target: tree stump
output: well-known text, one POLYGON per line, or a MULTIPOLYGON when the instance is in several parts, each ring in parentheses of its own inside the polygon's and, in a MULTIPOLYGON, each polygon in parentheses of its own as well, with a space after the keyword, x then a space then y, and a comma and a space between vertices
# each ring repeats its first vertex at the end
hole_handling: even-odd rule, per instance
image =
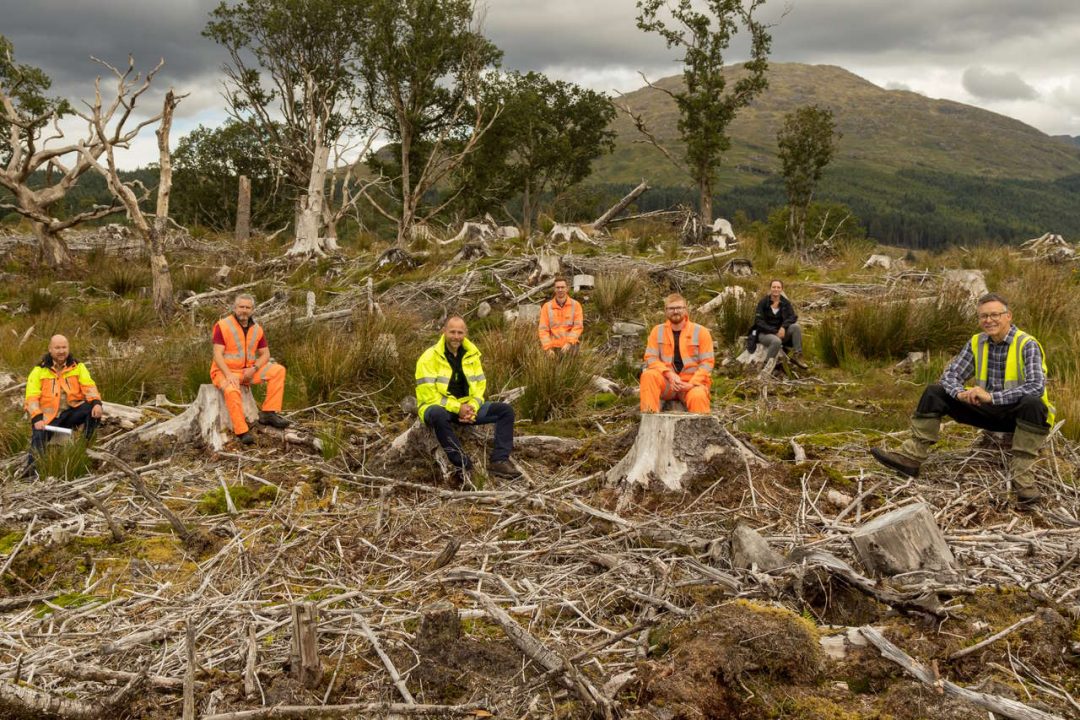
POLYGON ((636 440, 625 456, 606 474, 607 485, 620 488, 623 496, 618 505, 624 506, 636 488, 650 489, 658 487, 661 491, 683 491, 701 479, 715 479, 724 464, 745 473, 746 462, 752 467, 765 467, 769 463, 726 430, 715 416, 697 414, 647 413, 642 415, 636 440))
POLYGON ((955 565, 955 559, 928 506, 923 503, 916 503, 883 515, 865 524, 851 535, 851 540, 864 567, 872 574, 889 576, 918 570, 939 571, 950 571, 955 565))
POLYGON ((760 377, 767 378, 776 375, 787 376, 791 374, 791 364, 783 346, 774 358, 766 360, 767 348, 759 343, 753 354, 745 350, 734 360, 748 369, 760 368, 760 377))
POLYGON ((750 569, 756 567, 758 571, 766 572, 782 566, 785 562, 784 558, 770 548, 767 541, 756 531, 743 524, 738 524, 731 536, 731 561, 734 568, 750 569))
MULTIPOLYGON (((181 442, 200 442, 205 446, 215 451, 220 451, 232 433, 232 429, 222 392, 212 384, 202 384, 195 400, 183 413, 159 425, 152 426, 138 436, 143 440, 151 440, 163 438, 173 438, 181 442)), ((240 387, 245 417, 251 425, 258 419, 258 407, 252 394, 250 387, 240 387)))
POLYGON ((314 688, 319 684, 322 674, 322 668, 318 653, 318 610, 312 602, 291 605, 292 633, 290 645, 290 676, 303 684, 306 688, 314 688))

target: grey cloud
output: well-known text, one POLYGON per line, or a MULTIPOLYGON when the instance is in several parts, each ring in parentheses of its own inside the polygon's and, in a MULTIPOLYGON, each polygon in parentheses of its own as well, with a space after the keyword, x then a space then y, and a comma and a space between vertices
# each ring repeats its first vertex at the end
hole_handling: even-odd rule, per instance
POLYGON ((983 67, 976 66, 967 68, 963 73, 962 82, 964 89, 977 98, 988 100, 1032 100, 1038 98, 1038 92, 1015 72, 995 72, 983 67))

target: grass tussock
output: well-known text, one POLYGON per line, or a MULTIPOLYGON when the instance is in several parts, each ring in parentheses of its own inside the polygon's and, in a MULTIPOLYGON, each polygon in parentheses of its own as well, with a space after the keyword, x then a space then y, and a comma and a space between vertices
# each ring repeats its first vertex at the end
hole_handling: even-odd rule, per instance
POLYGON ((120 340, 127 340, 139 330, 151 324, 154 319, 154 314, 151 308, 141 302, 125 300, 120 302, 109 303, 100 310, 98 318, 111 337, 120 340))
POLYGON ((63 302, 63 298, 53 293, 46 286, 32 289, 28 299, 28 311, 31 316, 50 314, 59 310, 63 302))
POLYGON ((603 364, 601 358, 589 349, 557 355, 554 359, 537 348, 525 353, 526 357, 523 368, 523 379, 526 389, 519 401, 520 414, 537 422, 543 422, 577 416, 583 411, 594 394, 592 387, 592 378, 601 372, 603 364))
POLYGON ((539 341, 536 326, 531 323, 514 322, 501 327, 493 327, 470 336, 480 349, 482 356, 482 362, 487 380, 487 397, 524 384, 524 369, 528 356, 527 351, 531 349, 539 352, 539 341))
POLYGON ((120 297, 129 297, 134 295, 142 288, 149 287, 151 283, 150 275, 147 270, 139 266, 128 263, 115 263, 102 273, 101 280, 109 291, 120 297))
POLYGON ((714 313, 713 318, 705 318, 701 321, 714 327, 714 339, 717 344, 725 344, 730 345, 740 342, 753 326, 757 300, 753 293, 748 292, 745 296, 741 297, 730 296, 724 299, 714 313))
POLYGON ((642 297, 646 289, 646 283, 638 273, 613 273, 599 276, 590 295, 590 308, 586 308, 587 314, 591 310, 598 318, 609 322, 629 318, 632 314, 632 306, 635 300, 642 297))
POLYGON ((191 293, 197 294, 205 291, 210 288, 214 275, 209 269, 201 267, 186 266, 173 276, 174 291, 182 294, 191 293))
POLYGON ((308 403, 315 404, 336 399, 343 393, 373 393, 391 401, 396 401, 413 392, 415 362, 424 348, 416 319, 405 315, 376 316, 356 315, 350 332, 326 325, 311 327, 267 331, 274 344, 274 354, 303 385, 308 403))
POLYGON ((46 447, 44 453, 36 459, 36 469, 42 477, 49 477, 64 481, 70 481, 90 474, 92 467, 92 462, 86 454, 87 443, 78 430, 73 441, 67 442, 52 441, 46 447))
POLYGON ((927 301, 909 298, 864 301, 850 305, 838 314, 825 318, 817 332, 818 357, 829 366, 839 367, 858 360, 888 361, 903 358, 910 351, 955 351, 973 332, 974 321, 965 295, 960 292, 948 291, 938 298, 927 301))

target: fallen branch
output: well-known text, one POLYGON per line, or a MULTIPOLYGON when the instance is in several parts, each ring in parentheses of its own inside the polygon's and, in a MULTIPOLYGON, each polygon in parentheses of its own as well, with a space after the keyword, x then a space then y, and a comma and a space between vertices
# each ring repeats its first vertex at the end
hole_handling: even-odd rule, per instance
POLYGON ((100 450, 88 450, 87 455, 93 459, 112 465, 125 474, 138 493, 155 507, 166 519, 184 542, 190 542, 196 535, 166 506, 157 495, 148 489, 136 470, 113 454, 100 450))
POLYGON ((377 654, 402 697, 409 706, 417 705, 415 701, 390 657, 383 650, 379 641, 366 619, 361 615, 357 615, 362 631, 377 654))
POLYGON ((30 717, 53 716, 73 720, 95 720, 104 714, 104 708, 83 701, 55 695, 24 685, 18 685, 3 681, 0 685, 0 708, 7 707, 15 714, 30 717))
POLYGON ((947 680, 942 679, 932 670, 920 664, 898 647, 882 636, 880 632, 872 627, 865 626, 860 628, 860 633, 881 652, 883 657, 901 666, 906 672, 927 685, 940 688, 947 694, 954 695, 990 712, 1015 720, 1065 720, 1061 716, 1041 711, 1014 700, 969 690, 947 680))
POLYGON ((257 285, 262 280, 245 283, 222 289, 208 291, 191 296, 181 301, 181 305, 190 306, 195 304, 202 300, 208 299, 225 295, 257 285))
POLYGON ((948 660, 956 660, 971 654, 990 645, 1029 624, 1038 618, 1033 614, 1020 620, 1001 631, 971 646, 955 652, 949 656, 948 660))
POLYGON ((380 717, 392 717, 396 715, 441 717, 445 716, 476 717, 480 716, 476 705, 409 705, 401 703, 358 703, 354 704, 311 706, 280 706, 208 715, 204 715, 200 720, 273 720, 318 718, 322 720, 337 718, 380 717))

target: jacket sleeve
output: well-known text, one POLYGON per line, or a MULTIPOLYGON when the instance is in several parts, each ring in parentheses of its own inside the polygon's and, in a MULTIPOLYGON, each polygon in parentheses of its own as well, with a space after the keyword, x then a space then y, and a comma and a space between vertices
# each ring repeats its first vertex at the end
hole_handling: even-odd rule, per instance
POLYGON ((765 316, 768 306, 768 296, 758 302, 755 312, 754 324, 752 329, 756 329, 764 333, 771 333, 772 329, 767 323, 765 316))
POLYGON ((955 398, 957 394, 965 389, 964 383, 974 372, 975 360, 969 340, 964 346, 958 354, 952 359, 943 372, 939 382, 950 396, 955 398))
POLYGON ((710 383, 715 361, 715 355, 713 342, 710 331, 702 325, 699 339, 698 337, 699 345, 698 349, 700 360, 699 366, 689 382, 694 385, 707 385, 710 383))
POLYGON ((578 343, 583 333, 583 309, 581 303, 575 300, 571 299, 573 303, 574 322, 569 334, 571 342, 578 343))
POLYGON ((788 300, 785 299, 783 306, 783 312, 782 327, 786 330, 791 325, 797 322, 798 317, 795 312, 793 304, 788 300))
POLYGON ((101 404, 101 396, 95 383, 91 376, 87 367, 83 363, 79 363, 77 367, 77 377, 84 394, 85 399, 92 405, 101 404))
POLYGON ((37 367, 30 373, 26 384, 24 408, 30 417, 31 422, 36 422, 44 417, 40 407, 41 387, 41 376, 37 367))
POLYGON ((539 315, 538 328, 538 335, 543 350, 550 350, 552 345, 552 340, 549 323, 548 314, 548 305, 546 302, 541 308, 539 315))
POLYGON ((459 403, 459 411, 461 404, 470 404, 476 412, 479 412, 480 408, 483 403, 486 390, 486 377, 481 366, 480 375, 477 377, 468 377, 469 383, 470 398, 459 403))

